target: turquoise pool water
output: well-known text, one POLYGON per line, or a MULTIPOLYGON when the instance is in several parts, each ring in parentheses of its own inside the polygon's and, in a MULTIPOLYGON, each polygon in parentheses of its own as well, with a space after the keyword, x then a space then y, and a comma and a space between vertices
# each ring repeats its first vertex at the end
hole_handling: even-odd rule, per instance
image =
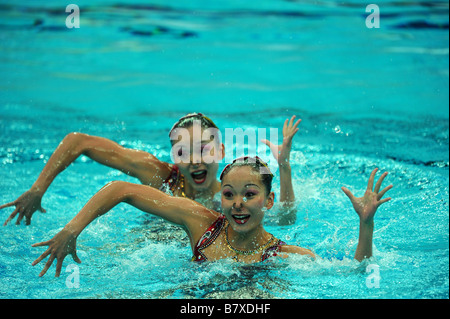
MULTIPOLYGON (((168 130, 181 115, 194 111, 207 113, 222 128, 280 128, 285 118, 294 114, 303 119, 291 153, 295 191, 299 200, 297 222, 292 226, 275 226, 269 213, 265 226, 282 240, 313 249, 322 259, 312 263, 297 257, 267 265, 246 267, 225 261, 199 266, 189 262, 191 254, 183 233, 150 216, 123 204, 90 225, 79 239, 79 287, 72 287, 66 282, 72 272, 63 272, 73 262, 67 257, 61 278, 53 278, 54 266, 44 278, 37 277, 42 267, 30 265, 42 251, 30 245, 50 238, 68 222, 97 190, 112 180, 135 180, 81 157, 55 180, 42 201, 47 214, 35 213, 31 225, 0 227, 0 298, 440 298, 449 298, 449 232, 448 1, 379 2, 381 28, 367 29, 365 3, 358 1, 261 1, 257 3, 186 1, 119 2, 105 1, 77 1, 81 12, 79 29, 67 29, 65 7, 60 2, 2 1, 0 8, 0 203, 10 202, 31 186, 56 146, 67 133, 77 131, 107 137, 127 146, 145 150, 170 162, 168 130), (358 220, 340 186, 363 192, 369 173, 375 166, 390 172, 388 180, 396 187, 390 191, 393 200, 377 212, 373 259, 362 265, 352 260, 356 247, 358 220), (372 287, 366 268, 370 263, 379 270, 378 287, 372 287)), ((2 222, 12 211, 7 209, 0 212, 2 222)))

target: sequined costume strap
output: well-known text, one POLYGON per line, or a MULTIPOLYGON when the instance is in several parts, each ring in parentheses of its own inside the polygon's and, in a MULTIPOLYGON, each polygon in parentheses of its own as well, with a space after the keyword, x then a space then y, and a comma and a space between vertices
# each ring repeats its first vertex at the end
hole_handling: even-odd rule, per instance
POLYGON ((180 174, 179 169, 177 165, 173 165, 172 169, 168 177, 164 180, 163 184, 160 188, 161 191, 168 193, 174 194, 175 190, 178 188, 182 189, 181 190, 181 196, 185 198, 184 189, 184 177, 180 174))
POLYGON ((286 245, 286 243, 278 239, 277 239, 276 243, 265 250, 261 256, 261 261, 263 261, 271 257, 276 256, 281 252, 281 246, 286 245))
POLYGON ((207 257, 201 251, 212 244, 219 235, 224 225, 226 220, 224 215, 221 215, 207 230, 199 240, 195 247, 193 253, 192 261, 199 262, 203 262, 207 260, 207 257))

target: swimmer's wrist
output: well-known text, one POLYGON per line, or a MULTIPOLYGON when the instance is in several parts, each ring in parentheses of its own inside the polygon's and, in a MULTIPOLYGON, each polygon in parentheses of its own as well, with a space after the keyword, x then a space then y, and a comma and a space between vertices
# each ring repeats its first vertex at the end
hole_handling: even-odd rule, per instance
POLYGON ((282 161, 278 163, 279 165, 280 171, 281 169, 284 170, 291 170, 291 168, 290 164, 288 160, 284 161, 282 161))
POLYGON ((360 220, 360 227, 361 227, 368 229, 372 229, 373 231, 374 226, 374 222, 373 218, 369 218, 371 219, 364 220, 360 220))
POLYGON ((77 238, 83 229, 81 229, 75 225, 71 225, 70 222, 63 228, 62 232, 63 231, 65 231, 69 233, 74 237, 77 238))
POLYGON ((46 188, 36 183, 31 186, 30 191, 40 196, 41 197, 43 196, 46 190, 46 188))

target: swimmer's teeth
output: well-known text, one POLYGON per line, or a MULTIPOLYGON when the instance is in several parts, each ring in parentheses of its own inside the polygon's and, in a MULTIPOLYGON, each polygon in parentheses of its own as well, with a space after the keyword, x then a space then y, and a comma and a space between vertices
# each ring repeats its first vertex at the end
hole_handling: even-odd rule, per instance
POLYGON ((249 217, 249 215, 233 215, 233 218, 238 219, 245 219, 249 217))

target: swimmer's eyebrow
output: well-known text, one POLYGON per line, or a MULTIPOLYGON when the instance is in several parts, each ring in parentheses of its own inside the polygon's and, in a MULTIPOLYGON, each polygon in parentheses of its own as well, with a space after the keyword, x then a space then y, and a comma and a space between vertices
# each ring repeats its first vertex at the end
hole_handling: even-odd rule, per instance
POLYGON ((260 188, 258 185, 254 184, 249 184, 245 185, 245 187, 254 186, 258 188, 260 188))
MULTIPOLYGON (((247 187, 254 186, 258 188, 260 188, 258 185, 254 184, 247 184, 243 187, 247 187)), ((230 184, 226 184, 222 186, 225 187, 227 186, 233 188, 230 184)))

